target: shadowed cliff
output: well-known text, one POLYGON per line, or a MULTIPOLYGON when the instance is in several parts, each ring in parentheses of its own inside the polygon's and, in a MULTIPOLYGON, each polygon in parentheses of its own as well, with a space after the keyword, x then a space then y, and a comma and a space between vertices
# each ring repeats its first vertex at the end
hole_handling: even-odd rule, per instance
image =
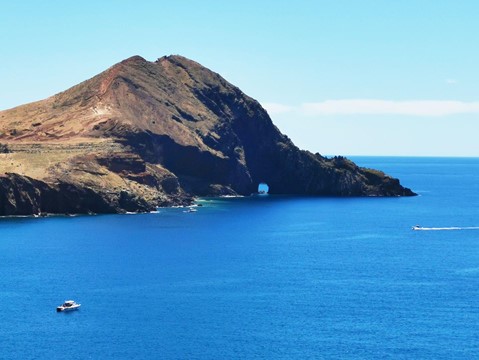
POLYGON ((330 159, 299 149, 275 127, 268 115, 258 102, 243 93, 220 76, 195 62, 179 56, 167 56, 150 63, 137 55, 115 65, 104 72, 63 92, 44 100, 0 112, 0 174, 0 190, 0 214, 70 213, 148 211, 160 206, 189 204, 194 196, 217 195, 248 195, 255 192, 260 182, 267 182, 271 194, 287 194, 345 196, 411 196, 413 192, 380 171, 360 168, 346 158, 338 157, 330 159))

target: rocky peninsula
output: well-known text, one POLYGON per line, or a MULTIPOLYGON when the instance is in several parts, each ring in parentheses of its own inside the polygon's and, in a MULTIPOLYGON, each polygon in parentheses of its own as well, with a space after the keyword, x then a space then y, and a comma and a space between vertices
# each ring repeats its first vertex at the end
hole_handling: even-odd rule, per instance
POLYGON ((152 63, 135 55, 115 65, 96 76, 49 98, 0 112, 0 216, 14 215, 147 212, 162 206, 189 205, 198 196, 246 195, 256 192, 260 182, 268 183, 271 194, 289 194, 323 196, 415 196, 411 190, 402 186, 398 180, 379 171, 359 167, 344 157, 329 158, 297 148, 288 137, 280 132, 261 105, 216 73, 193 61, 180 56, 165 56, 152 63))

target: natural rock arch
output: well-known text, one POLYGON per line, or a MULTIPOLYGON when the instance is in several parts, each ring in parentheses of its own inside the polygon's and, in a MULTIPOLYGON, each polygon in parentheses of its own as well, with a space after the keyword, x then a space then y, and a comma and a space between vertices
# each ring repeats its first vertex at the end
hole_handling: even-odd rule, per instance
POLYGON ((264 182, 260 182, 258 185, 258 193, 261 194, 268 194, 269 192, 269 188, 268 184, 264 182))

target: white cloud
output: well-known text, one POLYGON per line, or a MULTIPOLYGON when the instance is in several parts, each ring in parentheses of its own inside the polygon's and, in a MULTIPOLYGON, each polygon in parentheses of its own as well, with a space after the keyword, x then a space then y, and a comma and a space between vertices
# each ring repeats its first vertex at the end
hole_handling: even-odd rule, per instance
POLYGON ((267 111, 270 115, 285 113, 294 110, 294 107, 282 104, 276 103, 263 103, 262 105, 267 111))
POLYGON ((373 115, 398 115, 421 116, 444 116, 458 114, 479 113, 479 101, 473 102, 430 100, 396 101, 373 99, 344 99, 342 100, 328 100, 321 102, 309 103, 305 103, 300 106, 299 110, 306 115, 358 115, 362 114, 373 115))

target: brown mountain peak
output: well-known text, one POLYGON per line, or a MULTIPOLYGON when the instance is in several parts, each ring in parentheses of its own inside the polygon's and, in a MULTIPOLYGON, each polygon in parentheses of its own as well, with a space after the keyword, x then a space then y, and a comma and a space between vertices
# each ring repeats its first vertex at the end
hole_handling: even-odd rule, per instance
POLYGON ((138 55, 134 55, 120 62, 120 63, 125 64, 133 64, 144 63, 148 61, 144 59, 144 58, 138 55))

